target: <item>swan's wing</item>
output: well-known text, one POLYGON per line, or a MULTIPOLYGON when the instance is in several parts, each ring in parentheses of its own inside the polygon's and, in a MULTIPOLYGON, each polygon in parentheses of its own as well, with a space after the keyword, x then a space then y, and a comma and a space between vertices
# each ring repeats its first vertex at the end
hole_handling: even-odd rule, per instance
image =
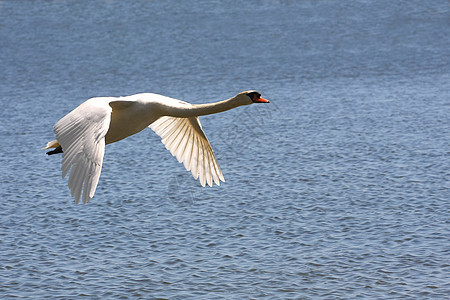
POLYGON ((163 116, 149 126, 153 130, 161 137, 162 142, 172 155, 176 157, 180 163, 182 162, 187 170, 192 172, 192 174, 195 179, 199 178, 203 187, 207 182, 210 187, 214 183, 220 186, 220 180, 225 181, 210 144, 202 129, 199 119, 197 117, 185 118, 179 118, 167 116, 163 116))
POLYGON ((63 150, 62 167, 62 175, 64 179, 71 168, 70 177, 68 183, 72 195, 78 205, 81 196, 84 204, 90 201, 94 195, 100 176, 105 148, 105 136, 109 128, 112 108, 109 105, 109 101, 100 101, 105 99, 94 98, 85 102, 60 120, 55 124, 54 129, 57 139, 63 150))

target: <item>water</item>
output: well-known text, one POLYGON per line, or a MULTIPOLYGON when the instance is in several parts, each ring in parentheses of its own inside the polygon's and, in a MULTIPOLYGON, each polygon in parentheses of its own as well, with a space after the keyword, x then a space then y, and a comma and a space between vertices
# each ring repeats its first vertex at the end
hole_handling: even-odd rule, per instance
POLYGON ((0 298, 77 298, 258 299, 288 298, 303 299, 448 299, 450 293, 449 274, 450 153, 449 92, 450 9, 447 1, 169 1, 164 3, 149 1, 0 1, 1 122, 0 193, 0 298), (107 147, 102 175, 95 197, 88 205, 75 205, 65 182, 60 176, 60 157, 48 157, 39 149, 53 138, 52 125, 82 101, 94 96, 128 95, 140 92, 155 92, 196 103, 218 101, 247 89, 258 89, 272 103, 239 108, 222 114, 202 118, 203 127, 210 140, 227 181, 219 187, 202 188, 165 149, 151 129, 107 147))

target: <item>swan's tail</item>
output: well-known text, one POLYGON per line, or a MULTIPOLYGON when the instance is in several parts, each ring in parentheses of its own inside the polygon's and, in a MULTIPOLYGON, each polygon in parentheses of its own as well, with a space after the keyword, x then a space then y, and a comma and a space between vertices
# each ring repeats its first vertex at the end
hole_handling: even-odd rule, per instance
POLYGON ((57 142, 59 141, 55 140, 47 143, 46 147, 42 148, 43 150, 52 148, 56 148, 54 150, 46 152, 47 155, 50 155, 59 153, 63 153, 63 151, 61 145, 57 142))

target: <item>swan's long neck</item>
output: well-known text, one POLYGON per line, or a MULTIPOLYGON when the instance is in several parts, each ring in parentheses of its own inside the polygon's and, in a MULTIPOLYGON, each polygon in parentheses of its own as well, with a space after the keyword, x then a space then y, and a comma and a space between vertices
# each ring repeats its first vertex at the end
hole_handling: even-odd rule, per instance
POLYGON ((167 107, 167 113, 169 116, 185 118, 194 117, 212 114, 218 113, 232 109, 242 105, 234 97, 229 99, 213 103, 203 104, 193 104, 189 106, 188 105, 184 106, 178 106, 174 107, 174 106, 167 107))

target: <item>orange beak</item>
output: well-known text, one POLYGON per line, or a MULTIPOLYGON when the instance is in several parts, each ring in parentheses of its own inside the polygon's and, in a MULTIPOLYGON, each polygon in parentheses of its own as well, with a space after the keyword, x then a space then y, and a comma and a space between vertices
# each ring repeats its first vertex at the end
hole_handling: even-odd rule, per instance
POLYGON ((261 97, 260 98, 255 100, 254 102, 257 103, 270 103, 270 101, 261 97))

